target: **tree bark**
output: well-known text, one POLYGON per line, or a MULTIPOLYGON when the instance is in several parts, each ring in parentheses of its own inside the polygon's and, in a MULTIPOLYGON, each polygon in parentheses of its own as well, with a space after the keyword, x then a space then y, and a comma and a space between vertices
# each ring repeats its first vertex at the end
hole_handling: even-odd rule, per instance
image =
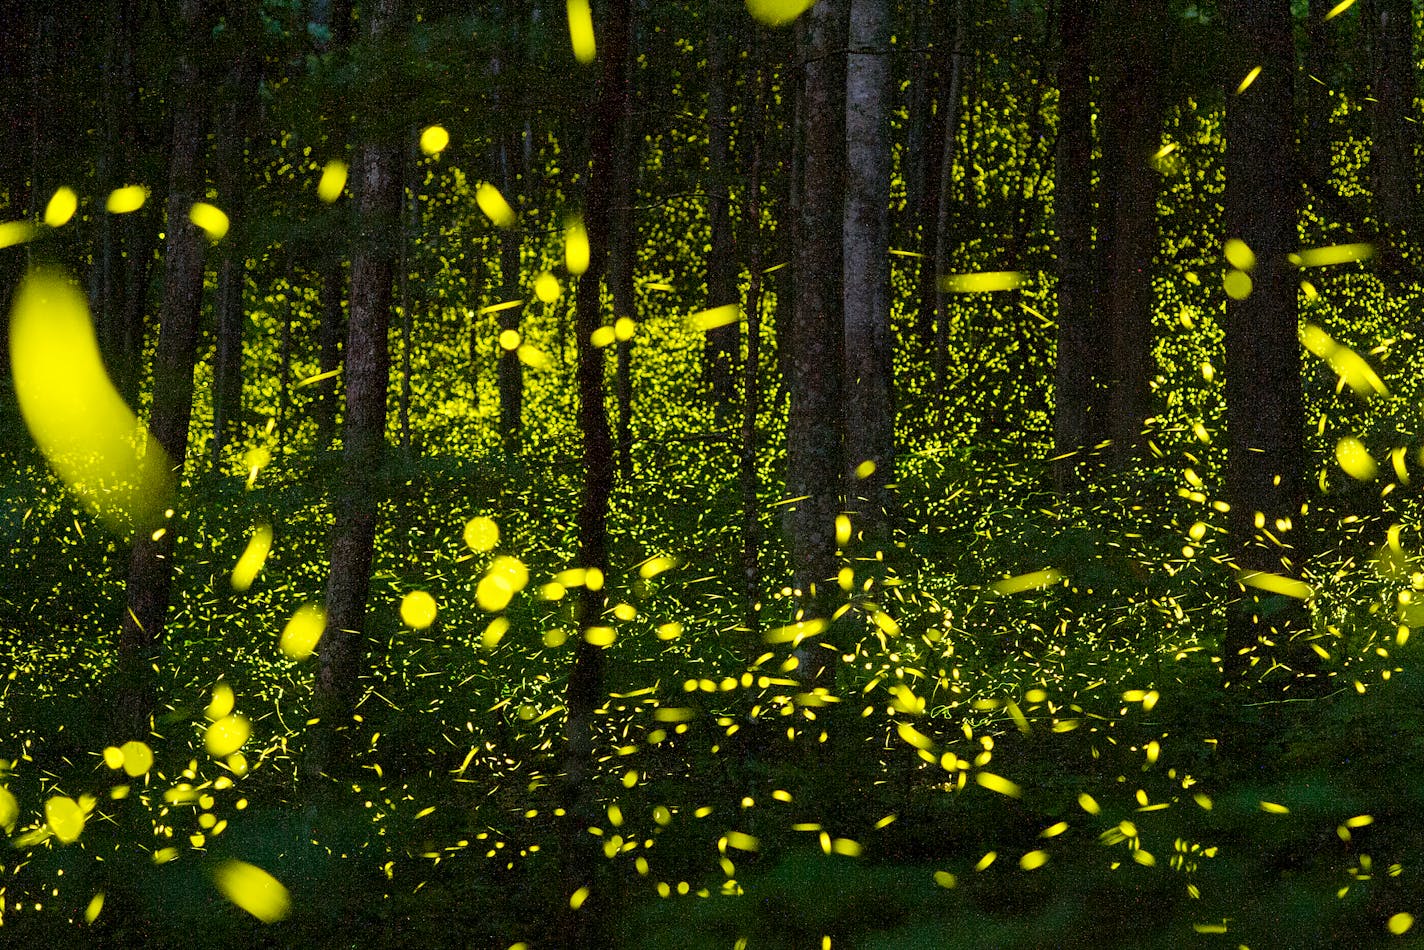
POLYGON ((1108 336, 1097 298, 1093 262, 1092 111, 1090 88, 1090 39, 1096 12, 1096 1, 1079 7, 1063 1, 1059 6, 1058 26, 1061 48, 1058 76, 1059 105, 1054 204, 1058 240, 1056 258, 1058 289, 1058 343, 1055 372, 1055 454, 1079 453, 1059 460, 1055 473, 1060 491, 1070 488, 1083 461, 1082 452, 1107 438, 1102 341, 1108 336))
POLYGON ((934 315, 933 357, 932 362, 935 378, 942 387, 947 374, 949 327, 949 295, 942 286, 941 279, 948 271, 950 242, 949 224, 953 206, 954 168, 956 160, 961 117, 964 49, 969 32, 967 0, 955 0, 953 38, 950 53, 950 68, 948 90, 940 106, 945 115, 941 128, 943 138, 938 154, 937 191, 932 243, 926 235, 926 250, 932 253, 932 268, 934 315))
MULTIPOLYGON (((389 383, 388 331, 393 293, 394 242, 400 214, 399 141, 378 141, 368 131, 357 151, 354 166, 354 200, 358 231, 354 244, 351 272, 351 308, 346 354, 346 413, 343 437, 342 484, 334 507, 329 576, 325 593, 326 627, 320 643, 313 704, 318 723, 305 769, 310 780, 348 768, 349 720, 358 698, 366 651, 365 620, 386 444, 387 391, 389 383)), ((401 0, 368 0, 362 11, 366 41, 381 44, 398 28, 401 0)))
MULTIPOLYGON (((1289 0, 1234 0, 1228 8, 1227 34, 1238 43, 1227 93, 1225 226, 1227 236, 1241 239, 1252 249, 1258 262, 1250 274, 1254 287, 1246 299, 1228 300, 1226 326, 1227 471, 1226 482, 1230 544, 1234 562, 1240 571, 1297 574, 1304 557, 1293 545, 1299 534, 1287 534, 1286 523, 1300 518, 1305 497, 1305 459, 1299 351, 1296 277, 1286 258, 1296 249, 1298 182, 1295 175, 1292 118, 1292 27, 1289 0), (1236 95, 1234 79, 1255 64, 1264 68, 1247 91, 1236 95)), ((1237 680, 1251 662, 1260 638, 1287 629, 1300 618, 1294 609, 1268 614, 1273 599, 1250 587, 1241 601, 1230 606, 1223 653, 1229 679, 1237 680)))
POLYGON ((891 105, 890 17, 889 0, 850 0, 846 96, 846 176, 843 242, 845 390, 844 441, 848 504, 859 519, 868 552, 883 551, 889 520, 889 484, 893 481, 894 449, 893 338, 890 325, 889 217, 890 165, 889 116, 891 105), (868 462, 869 474, 859 467, 868 462))
MULTIPOLYGON (((205 236, 189 219, 191 205, 202 196, 202 164, 205 142, 206 111, 202 106, 202 77, 198 65, 203 61, 209 8, 205 0, 183 0, 179 7, 180 44, 172 94, 173 130, 169 185, 166 206, 166 240, 159 340, 156 352, 150 430, 171 461, 180 479, 185 461, 194 387, 193 377, 202 300, 205 236)), ((180 522, 172 516, 162 525, 139 526, 131 551, 125 610, 119 639, 117 663, 120 694, 116 707, 119 724, 129 735, 144 736, 156 703, 154 672, 168 608, 173 569, 174 542, 180 522)))
MULTIPOLYGON (((628 187, 617 183, 618 176, 632 174, 631 168, 615 165, 615 145, 627 116, 628 86, 627 57, 632 32, 630 0, 608 0, 600 43, 602 70, 590 131, 590 164, 584 214, 590 249, 588 269, 577 280, 575 323, 578 359, 579 424, 583 440, 584 481, 578 522, 580 567, 608 573, 608 504, 614 481, 613 445, 605 407, 604 354, 592 344, 593 333, 602 325, 601 282, 607 269, 610 242, 611 197, 628 187)), ((604 648, 588 642, 587 631, 600 623, 605 599, 602 590, 586 585, 580 590, 580 632, 566 694, 565 746, 561 763, 561 796, 566 813, 560 829, 563 883, 569 889, 592 885, 598 861, 585 830, 594 817, 589 786, 593 764, 593 723, 595 711, 603 699, 604 648)), ((599 932, 603 896, 595 890, 594 898, 582 911, 566 911, 563 930, 565 946, 601 946, 607 937, 599 932)))
POLYGON ((739 463, 739 479, 742 502, 743 531, 742 568, 744 591, 743 627, 754 637, 760 630, 761 573, 759 555, 761 535, 759 506, 757 417, 760 405, 760 346, 763 270, 761 223, 762 156, 765 143, 766 106, 772 74, 762 59, 761 45, 754 39, 753 58, 758 67, 757 91, 749 125, 751 136, 744 231, 749 277, 747 300, 747 349, 743 372, 743 408, 739 463))
MULTIPOLYGON (((517 357, 517 350, 501 346, 499 350, 498 385, 500 400, 500 427, 506 451, 517 454, 522 447, 523 365, 517 357)), ((522 233, 518 226, 504 229, 500 234, 500 265, 504 302, 520 299, 521 253, 522 233)), ((519 152, 514 132, 501 135, 498 155, 502 192, 511 201, 515 200, 519 176, 517 168, 519 152)), ((520 332, 523 305, 499 311, 498 316, 501 332, 520 332)))
MULTIPOLYGON (((728 65, 728 23, 741 21, 740 11, 730 10, 728 0, 717 0, 709 6, 707 19, 709 52, 707 121, 708 125, 708 156, 707 205, 710 227, 710 252, 707 258, 707 308, 738 304, 740 300, 735 255, 732 248, 733 230, 729 211, 731 178, 729 86, 733 81, 728 65)), ((728 419, 735 403, 735 373, 739 344, 739 322, 733 322, 706 332, 704 372, 711 386, 718 422, 728 419)))
MULTIPOLYGON (((845 175, 845 51, 848 32, 849 0, 821 0, 800 18, 802 79, 801 139, 804 146, 799 194, 798 229, 795 257, 795 293, 786 366, 790 403, 787 425, 787 498, 796 500, 785 507, 784 525, 790 551, 793 579, 806 619, 828 619, 837 570, 835 520, 840 511, 844 465, 841 437, 844 320, 842 235, 845 175)), ((809 683, 830 678, 836 654, 814 640, 803 645, 801 675, 809 683)))
MULTIPOLYGON (((627 318, 637 323, 635 276, 638 243, 634 208, 642 157, 642 136, 637 130, 636 113, 632 101, 636 88, 632 78, 636 58, 630 45, 627 66, 628 109, 615 146, 614 167, 627 170, 615 178, 616 193, 612 195, 608 282, 616 319, 627 318)), ((633 477, 632 442, 633 389, 632 376, 633 336, 617 340, 616 365, 616 400, 618 409, 615 436, 619 478, 628 483, 633 477)), ((630 44, 636 43, 636 33, 630 33, 630 44)))
POLYGON ((1336 0, 1309 0, 1304 61, 1305 73, 1302 82, 1304 96, 1302 129, 1300 137, 1302 158, 1312 177, 1322 181, 1330 181, 1332 165, 1332 145, 1331 118, 1333 103, 1330 93, 1331 85, 1335 79, 1338 56, 1334 25, 1325 21, 1325 16, 1336 4, 1336 0))
MULTIPOLYGON (((317 448, 329 449, 336 434, 336 420, 340 389, 338 372, 342 364, 342 343, 347 330, 347 322, 343 304, 346 293, 346 269, 341 250, 328 247, 319 260, 319 302, 320 314, 318 328, 319 372, 324 378, 318 381, 313 410, 317 433, 317 448)), ((310 22, 327 30, 328 37, 313 44, 319 54, 347 49, 351 33, 351 0, 311 0, 310 22)), ((345 136, 348 124, 346 115, 333 117, 331 140, 338 140, 345 136)), ((333 243, 341 240, 339 235, 329 235, 333 243)))
POLYGON ((1157 206, 1158 178, 1150 162, 1160 143, 1163 0, 1107 0, 1102 26, 1104 64, 1100 116, 1102 127, 1102 160, 1099 177, 1099 222, 1100 300, 1109 330, 1107 434, 1112 441, 1109 458, 1123 467, 1135 457, 1152 404, 1151 382, 1155 366, 1152 353, 1154 299, 1151 279, 1158 242, 1157 206))
POLYGON ((1375 215, 1383 233, 1395 236, 1394 241, 1405 243, 1418 239, 1418 202, 1415 152, 1417 141, 1415 110, 1417 83, 1413 46, 1412 0, 1367 0, 1366 11, 1370 19, 1373 60, 1372 103, 1373 115, 1370 166, 1375 215))

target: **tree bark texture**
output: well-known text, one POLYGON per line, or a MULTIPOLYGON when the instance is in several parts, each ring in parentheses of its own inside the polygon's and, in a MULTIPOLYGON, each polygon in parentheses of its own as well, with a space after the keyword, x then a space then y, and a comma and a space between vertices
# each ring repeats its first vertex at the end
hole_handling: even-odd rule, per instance
POLYGON ((1152 273, 1159 237, 1157 218, 1158 174, 1150 163, 1160 144, 1162 34, 1164 15, 1162 0, 1107 0, 1100 26, 1104 61, 1100 113, 1102 136, 1098 212, 1100 302, 1110 334, 1107 434, 1112 440, 1110 459, 1125 466, 1136 454, 1152 404, 1151 381, 1156 372, 1152 351, 1154 303, 1152 273))
MULTIPOLYGON (((354 165, 354 202, 358 230, 352 255, 350 312, 345 371, 346 409, 343 436, 342 483, 334 509, 329 574, 325 595, 326 627, 320 643, 313 705, 320 720, 306 766, 310 779, 345 766, 346 730, 359 693, 366 652, 365 620, 386 444, 387 392, 389 381, 388 331, 393 299, 393 261, 400 211, 400 141, 379 141, 369 138, 358 147, 354 165)), ((363 10, 366 40, 378 44, 397 29, 401 0, 370 0, 363 10)))
MULTIPOLYGON (((618 177, 632 174, 632 169, 615 164, 615 147, 628 111, 628 52, 632 31, 630 0, 608 0, 599 48, 602 70, 589 138, 591 163, 587 182, 584 216, 590 251, 588 268, 578 279, 575 309, 577 349, 578 418, 583 440, 584 477, 578 522, 580 567, 608 572, 608 505, 613 486, 615 465, 612 439, 605 407, 604 353, 592 344, 592 334, 602 325, 601 282, 608 268, 612 197, 629 187, 618 183, 618 177)), ((565 746, 561 763, 561 795, 567 815, 561 826, 562 878, 569 889, 591 885, 599 860, 584 829, 593 818, 589 784, 593 762, 593 723, 595 711, 604 699, 604 648, 590 643, 584 633, 601 622, 604 592, 586 585, 580 593, 580 632, 566 694, 565 746)), ((564 922, 565 946, 598 946, 604 942, 597 908, 604 906, 600 894, 581 911, 569 911, 564 922)))
MULTIPOLYGON (((807 618, 827 618, 837 570, 835 520, 840 512, 844 464, 841 437, 844 321, 842 231, 844 222, 846 46, 850 0, 820 0, 801 19, 802 110, 800 115, 803 155, 798 207, 792 209, 799 222, 794 261, 796 284, 786 370, 790 401, 787 429, 787 498, 797 499, 785 506, 784 527, 790 550, 793 581, 807 618)), ((829 673, 835 653, 813 647, 804 653, 802 675, 812 681, 829 673)))
MULTIPOLYGON (((1229 9, 1228 29, 1237 44, 1233 77, 1258 64, 1264 69, 1247 91, 1236 95, 1234 78, 1227 88, 1225 225, 1227 236, 1245 241, 1258 261, 1250 274, 1254 289, 1245 299, 1228 301, 1226 327, 1227 468, 1226 479, 1231 554, 1239 570, 1294 575, 1302 565, 1302 554, 1291 546, 1297 535, 1287 533, 1279 520, 1300 518, 1305 492, 1305 460, 1297 310, 1297 278, 1286 257, 1296 249, 1298 182, 1294 173, 1292 113, 1292 27, 1289 0, 1234 0, 1229 9)), ((1271 599, 1248 592, 1241 602, 1229 608, 1224 657, 1231 678, 1241 675, 1260 636, 1290 620, 1294 610, 1267 615, 1271 599)))
POLYGON ((843 233, 844 325, 844 447, 849 507, 858 518, 869 552, 884 547, 890 504, 888 485, 893 481, 894 447, 893 337, 890 322, 889 212, 890 170, 889 116, 891 105, 890 12, 888 0, 850 0, 846 96, 846 165, 843 233), (868 461, 874 468, 869 474, 858 474, 858 467, 868 461))
POLYGON ((1104 340, 1108 337, 1096 291, 1096 275, 1093 264, 1092 109, 1090 86, 1090 44, 1097 3, 1078 6, 1061 2, 1057 26, 1060 36, 1058 137, 1055 172, 1054 207, 1057 242, 1056 263, 1058 287, 1058 336, 1055 372, 1055 454, 1080 453, 1060 460, 1056 473, 1060 490, 1070 486, 1083 460, 1081 453, 1106 439, 1104 340))
POLYGON ((1370 166, 1375 215, 1382 232, 1404 242, 1418 239, 1418 201, 1415 151, 1417 143, 1415 104, 1417 81, 1413 47, 1412 0, 1367 0, 1366 11, 1370 21, 1373 58, 1372 105, 1373 115, 1370 166))
MULTIPOLYGON (((730 187, 731 177, 729 85, 734 81, 728 65, 728 48, 733 38, 728 35, 728 22, 739 22, 738 11, 730 10, 728 0, 715 0, 710 9, 718 14, 707 16, 709 53, 708 98, 708 158, 707 205, 710 227, 710 252, 707 258, 707 308, 738 304, 740 299, 730 211, 730 187)), ((705 368, 719 421, 728 419, 735 402, 735 373, 739 344, 739 322, 733 322, 707 331, 705 345, 705 368)))
MULTIPOLYGON (((205 236, 189 219, 192 203, 202 197, 202 163, 205 147, 206 111, 202 106, 202 77, 199 66, 205 53, 204 33, 210 12, 204 0, 183 0, 179 8, 180 45, 173 89, 173 132, 166 214, 166 238, 160 329, 155 359, 153 397, 149 428, 181 477, 185 461, 194 387, 193 375, 202 301, 205 236)), ((117 661, 119 681, 118 724, 132 736, 144 736, 155 705, 154 672, 169 602, 177 519, 172 517, 163 525, 139 526, 132 548, 117 661)))

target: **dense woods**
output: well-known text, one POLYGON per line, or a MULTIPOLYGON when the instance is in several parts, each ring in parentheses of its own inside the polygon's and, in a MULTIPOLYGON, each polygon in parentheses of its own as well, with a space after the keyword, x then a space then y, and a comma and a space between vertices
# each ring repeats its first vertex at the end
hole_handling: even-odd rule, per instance
POLYGON ((637 0, 10 0, 0 54, 0 306, 9 330, 0 397, 0 620, 0 945, 772 948, 1406 945, 1424 908, 1423 683, 1413 631, 1424 625, 1423 384, 1424 235, 1418 185, 1422 10, 1406 0, 720 0, 658 4, 637 0))

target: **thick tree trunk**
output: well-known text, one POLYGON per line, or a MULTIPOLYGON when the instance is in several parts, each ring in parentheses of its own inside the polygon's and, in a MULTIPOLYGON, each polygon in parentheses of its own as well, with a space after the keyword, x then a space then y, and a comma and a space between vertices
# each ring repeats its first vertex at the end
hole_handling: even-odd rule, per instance
MULTIPOLYGON (((400 212, 399 142, 371 140, 369 134, 357 151, 354 167, 354 198, 357 226, 351 273, 351 311, 346 352, 346 411, 343 438, 342 486, 334 505, 329 576, 325 594, 326 628, 321 640, 313 703, 318 722, 306 767, 309 781, 349 767, 347 752, 351 713, 358 698, 366 651, 365 620, 386 443, 387 391, 389 383, 388 329, 392 304, 394 240, 400 212)), ((399 23, 401 0, 369 0, 363 10, 366 39, 374 44, 386 41, 399 23)))
POLYGON ((1302 159, 1309 171, 1309 176, 1328 182, 1331 176, 1332 136, 1330 118, 1334 107, 1330 94, 1331 84, 1335 80, 1338 55, 1335 37, 1337 25, 1325 21, 1326 14, 1336 6, 1337 0, 1309 0, 1304 61, 1305 73, 1301 83, 1304 100, 1302 128, 1300 138, 1302 159))
MULTIPOLYGON (((1234 0, 1229 8, 1228 33, 1238 45, 1227 92, 1225 232, 1249 245, 1258 261, 1250 274, 1254 287, 1246 298, 1228 301, 1226 327, 1227 468, 1226 485, 1232 558, 1240 571, 1296 575, 1303 564, 1303 553, 1293 546, 1302 533, 1288 533, 1289 521, 1299 519, 1305 495, 1305 460, 1298 332, 1296 275, 1285 258, 1296 249, 1298 183, 1294 174, 1292 114, 1292 27, 1289 0, 1234 0), (1246 92, 1236 95, 1235 78, 1255 64, 1264 68, 1246 92)), ((1279 600, 1250 587, 1242 600, 1228 608, 1228 626, 1223 652, 1230 680, 1240 678, 1261 639, 1299 619, 1296 611, 1267 612, 1279 600)))
POLYGON ((1154 300, 1151 279, 1158 242, 1157 205, 1158 175, 1150 163, 1160 143, 1162 31, 1164 14, 1161 0, 1108 0, 1102 22, 1104 67, 1101 111, 1103 159, 1099 169, 1098 236, 1100 270, 1099 299, 1109 331, 1108 437, 1113 440, 1109 455, 1117 465, 1125 465, 1135 457, 1152 404, 1150 382, 1155 374, 1152 351, 1154 300))
MULTIPOLYGON (((841 438, 844 321, 842 235, 845 175, 845 61, 849 0, 820 0, 801 19, 802 96, 801 135, 804 151, 799 207, 792 209, 799 218, 795 260, 796 288, 786 365, 790 402, 787 429, 787 498, 797 499, 785 507, 784 525, 790 550, 793 581, 807 619, 829 619, 837 569, 835 520, 840 511, 844 465, 841 438)), ((801 676, 809 683, 829 678, 836 654, 812 641, 803 644, 801 676)))
MULTIPOLYGON (((590 252, 588 269, 577 279, 575 331, 578 350, 578 417, 583 440, 584 481, 578 522, 580 566, 608 574, 608 504, 614 481, 613 445, 605 407, 604 353, 592 344, 592 335, 602 324, 601 283, 608 266, 612 196, 628 189, 616 180, 633 170, 615 165, 615 146, 629 108, 627 59, 632 31, 630 0, 608 0, 600 41, 601 79, 590 131, 590 167, 585 194, 585 219, 590 252)), ((593 764, 593 723, 595 710, 603 700, 604 647, 589 642, 589 629, 600 624, 604 605, 604 591, 585 584, 580 599, 580 632, 566 694, 565 746, 561 763, 561 795, 566 814, 560 830, 563 883, 571 890, 592 885, 599 858, 585 829, 595 818, 589 788, 593 764)), ((564 923, 564 946, 602 946, 606 941, 600 909, 607 906, 595 887, 594 899, 581 910, 568 911, 564 923)))
POLYGON ((893 338, 890 325, 889 204, 890 175, 889 116, 891 105, 890 14, 888 0, 850 0, 846 98, 846 174, 843 240, 845 391, 844 444, 849 506, 857 517, 867 553, 884 549, 890 504, 888 485, 893 481, 894 453, 893 338))
POLYGON ((1415 109, 1417 82, 1413 46, 1412 0, 1367 0, 1366 11, 1370 19, 1373 59, 1372 103, 1373 115, 1370 166, 1375 215, 1382 233, 1393 235, 1396 242, 1402 243, 1418 239, 1418 201, 1415 152, 1417 141, 1415 109))
MULTIPOLYGON (((728 23, 741 21, 740 11, 729 10, 728 0, 717 0, 709 8, 707 19, 709 50, 708 99, 708 155, 707 206, 710 225, 710 252, 707 258, 707 309, 740 303, 731 219, 729 213, 731 180, 729 86, 733 81, 728 64, 728 23)), ((739 322, 733 322, 706 332, 704 372, 711 388, 718 421, 728 420, 735 402, 735 374, 739 344, 739 322)))
POLYGON ((1092 118, 1089 73, 1089 46, 1096 10, 1096 2, 1081 7, 1061 2, 1058 20, 1061 48, 1058 78, 1059 108, 1054 203, 1058 241, 1056 259, 1058 290, 1058 343, 1055 374, 1055 454, 1080 453, 1060 460, 1056 472, 1060 490, 1070 487, 1083 458, 1081 453, 1107 438, 1103 383, 1105 374, 1102 341, 1108 337, 1097 298, 1093 265, 1092 118))
MULTIPOLYGON (((206 118, 202 104, 199 66, 203 58, 208 7, 204 0, 183 0, 179 8, 180 45, 173 89, 173 138, 165 226, 167 234, 159 337, 156 354, 150 430, 180 476, 185 462, 194 387, 193 375, 202 301, 205 237, 189 220, 190 207, 202 196, 202 171, 206 118)), ((174 541, 180 523, 172 517, 163 525, 140 526, 133 542, 117 661, 120 695, 116 710, 119 725, 130 735, 144 736, 156 702, 154 671, 164 627, 173 572, 174 541)))

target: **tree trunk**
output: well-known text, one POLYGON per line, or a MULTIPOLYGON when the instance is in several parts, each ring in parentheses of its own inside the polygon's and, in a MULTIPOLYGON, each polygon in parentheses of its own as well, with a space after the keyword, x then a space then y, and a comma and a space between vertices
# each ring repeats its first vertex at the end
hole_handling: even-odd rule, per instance
MULTIPOLYGON (((835 521, 840 509, 844 465, 841 438, 844 321, 842 232, 844 220, 846 79, 844 51, 848 34, 849 0, 821 0, 801 17, 802 96, 801 135, 804 152, 799 207, 792 210, 799 218, 795 260, 796 288, 786 365, 790 400, 787 428, 787 498, 798 499, 785 507, 784 526, 790 550, 793 581, 807 619, 829 619, 837 569, 835 521)), ((808 682, 821 682, 830 677, 836 654, 812 640, 803 645, 801 676, 808 682)))
POLYGON ((1070 487, 1083 460, 1081 454, 1107 438, 1102 341, 1108 336, 1097 298, 1093 265, 1092 124, 1089 71, 1089 45, 1097 3, 1079 7, 1062 1, 1058 18, 1061 48, 1058 78, 1059 106, 1054 202, 1058 241, 1056 259, 1058 290, 1058 344, 1055 373, 1055 454, 1080 453, 1059 461, 1056 473, 1060 491, 1070 487))
MULTIPOLYGON (((517 357, 517 350, 501 346, 499 350, 498 385, 500 400, 500 426, 506 452, 517 453, 521 450, 522 440, 523 365, 517 357)), ((504 302, 520 299, 521 251, 522 233, 518 226, 502 229, 500 236, 500 265, 504 302)), ((501 172, 501 192, 512 202, 515 198, 519 178, 517 167, 519 156, 518 144, 513 133, 505 133, 500 138, 498 159, 501 172)), ((502 335, 508 332, 520 333, 522 318, 522 305, 499 311, 498 317, 502 335)))
MULTIPOLYGON (((202 162, 206 132, 199 65, 203 58, 209 10, 204 0, 183 0, 179 8, 179 50, 171 101, 173 105, 173 135, 165 229, 167 233, 159 338, 156 352, 150 430, 171 461, 180 479, 185 460, 194 387, 193 377, 202 300, 205 236, 189 219, 191 205, 202 197, 202 162)), ((140 526, 133 542, 117 661, 120 695, 116 709, 120 726, 131 736, 144 736, 156 702, 154 671, 168 607, 178 520, 172 517, 163 525, 140 526)))
POLYGON ((934 307, 933 371, 939 386, 944 387, 947 373, 949 329, 949 297, 940 281, 949 269, 949 225, 953 204, 953 171, 956 159, 960 125, 964 50, 969 32, 967 0, 955 0, 953 38, 950 53, 949 87, 941 106, 944 116, 942 127, 943 140, 938 153, 939 165, 936 177, 938 192, 935 204, 935 221, 932 234, 933 242, 926 236, 926 251, 932 250, 934 307))
MULTIPOLYGON (((241 405, 244 312, 242 307, 247 255, 238 234, 230 234, 221 249, 217 284, 213 435, 210 446, 211 463, 216 471, 221 465, 222 455, 240 417, 241 405)), ((245 190, 244 148, 248 134, 248 118, 256 102, 259 76, 254 50, 260 23, 248 22, 254 18, 244 17, 236 26, 240 38, 236 43, 236 55, 225 89, 216 136, 215 175, 219 201, 239 233, 244 226, 245 190)))
MULTIPOLYGON (((1228 301, 1226 327, 1227 466, 1226 481, 1231 551, 1238 570, 1290 575, 1299 572, 1304 555, 1292 546, 1302 533, 1286 534, 1287 521, 1300 518, 1305 494, 1305 460, 1299 351, 1296 276, 1286 259, 1296 248, 1298 182, 1294 174, 1292 111, 1292 27, 1289 0, 1235 0, 1229 8, 1228 33, 1238 45, 1227 91, 1225 229, 1227 236, 1245 241, 1258 260, 1250 275, 1254 287, 1246 299, 1228 301), (1236 78, 1257 64, 1264 69, 1245 93, 1235 94, 1236 78)), ((1268 613, 1282 598, 1248 588, 1243 600, 1228 608, 1228 627, 1223 653, 1230 680, 1240 678, 1261 638, 1300 620, 1295 609, 1268 613)))
MULTIPOLYGON (((351 311, 346 352, 346 412, 343 436, 342 484, 334 507, 329 576, 325 593, 326 627, 320 643, 313 706, 320 721, 312 737, 306 769, 309 780, 349 768, 349 727, 365 662, 365 620, 386 443, 387 391, 389 383, 388 329, 392 304, 393 250, 400 212, 399 141, 376 141, 368 131, 355 156, 353 193, 357 223, 351 271, 351 311)), ((399 23, 401 0, 368 0, 362 11, 366 40, 374 45, 386 42, 399 23)))
POLYGON ((1302 82, 1304 98, 1302 131, 1300 137, 1302 157, 1311 177, 1323 181, 1330 181, 1332 164, 1332 144, 1331 117, 1333 106, 1330 90, 1336 78, 1338 54, 1335 38, 1336 24, 1325 22, 1325 16, 1336 4, 1337 0, 1309 0, 1304 62, 1305 72, 1302 82))
MULTIPOLYGON (((641 157, 641 136, 638 132, 632 101, 636 89, 632 77, 636 57, 631 50, 627 58, 629 108, 615 146, 614 166, 628 171, 615 177, 616 193, 612 195, 609 259, 609 282, 615 318, 627 318, 637 323, 635 276, 638 241, 634 213, 641 157)), ((617 340, 616 367, 616 398, 618 410, 615 437, 619 476, 626 484, 633 476, 632 445, 632 418, 633 408, 632 363, 633 337, 617 340)))
POLYGON ((846 98, 846 174, 843 240, 845 391, 844 447, 849 506, 858 517, 868 552, 884 551, 890 504, 888 485, 893 481, 894 451, 893 340, 890 324, 889 205, 890 175, 889 118, 891 103, 890 14, 888 0, 850 0, 846 98))
POLYGON ((1108 330, 1108 437, 1113 440, 1109 455, 1117 465, 1125 465, 1135 457, 1152 404, 1151 384, 1155 366, 1152 353, 1154 300, 1151 279, 1158 242, 1157 208, 1158 176, 1150 161, 1160 144, 1160 83, 1163 19, 1162 0, 1109 0, 1101 23, 1104 61, 1100 114, 1103 158, 1099 172, 1099 221, 1100 300, 1108 330))
MULTIPOLYGON (((707 19, 709 50, 708 97, 708 155, 707 206, 710 225, 710 252, 707 258, 707 296, 705 304, 708 309, 739 303, 739 292, 730 213, 730 116, 728 87, 733 81, 728 64, 728 23, 740 21, 740 11, 728 10, 727 0, 717 0, 709 6, 707 19)), ((735 371, 739 341, 739 323, 733 322, 706 332, 704 372, 711 386, 714 405, 719 423, 728 419, 735 402, 735 371)))
MULTIPOLYGON (((608 572, 607 514, 614 477, 613 445, 605 408, 604 354, 592 344, 593 333, 602 325, 601 282, 607 269, 612 196, 629 187, 617 183, 618 176, 632 174, 632 169, 615 165, 615 146, 627 113, 628 87, 627 56, 632 31, 630 0, 608 0, 599 51, 603 67, 590 132, 590 169, 586 188, 585 219, 590 251, 588 269, 577 279, 575 329, 578 357, 579 424, 583 440, 584 481, 578 522, 580 567, 608 572)), ((595 817, 589 788, 593 765, 593 722, 595 710, 603 700, 604 647, 588 642, 588 630, 600 623, 604 605, 603 590, 584 585, 580 601, 580 633, 567 689, 566 743, 561 762, 561 796, 566 813, 560 829, 563 883, 570 890, 591 885, 600 860, 585 829, 595 817)), ((595 891, 593 900, 582 909, 565 912, 563 944, 567 946, 601 946, 604 941, 600 908, 606 907, 603 895, 595 891)))
POLYGON ((757 420, 760 392, 760 344, 763 268, 761 216, 762 162, 771 72, 762 59, 761 45, 754 39, 753 58, 758 70, 756 97, 749 124, 751 136, 744 231, 749 277, 747 300, 747 350, 743 370, 743 412, 740 444, 739 477, 742 505, 743 529, 742 571, 744 588, 743 625, 753 637, 759 632, 761 575, 759 553, 761 531, 757 463, 757 420))
POLYGON ((1373 59, 1372 103, 1373 115, 1370 167, 1375 215, 1382 233, 1393 235, 1399 244, 1418 239, 1418 206, 1415 152, 1417 139, 1415 114, 1416 72, 1413 50, 1413 25, 1411 0, 1367 0, 1366 10, 1370 18, 1373 59))
MULTIPOLYGON (((339 391, 338 371, 342 360, 342 342, 348 328, 343 303, 346 291, 346 273, 342 252, 328 246, 319 259, 319 323, 318 327, 319 373, 324 376, 317 384, 314 409, 318 449, 329 449, 335 436, 339 391)), ((351 23, 351 0, 311 0, 310 22, 325 29, 328 35, 314 44, 318 53, 345 49, 350 41, 351 23)), ((339 141, 346 136, 347 116, 334 116, 329 141, 339 141)), ((332 243, 342 241, 341 235, 327 235, 332 243)))

